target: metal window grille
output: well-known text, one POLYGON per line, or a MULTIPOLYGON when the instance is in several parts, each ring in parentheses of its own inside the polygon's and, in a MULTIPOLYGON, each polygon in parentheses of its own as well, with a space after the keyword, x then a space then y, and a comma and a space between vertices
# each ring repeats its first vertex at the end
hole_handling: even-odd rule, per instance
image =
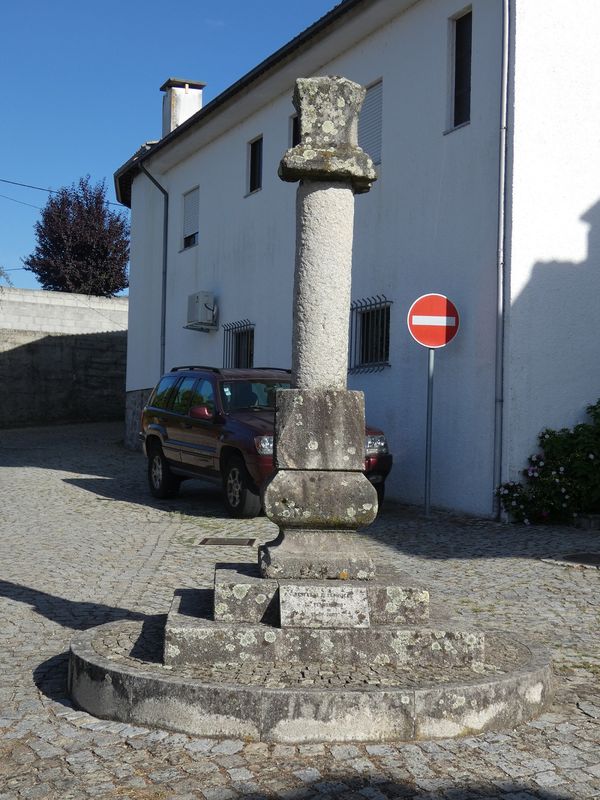
POLYGON ((183 245, 184 249, 192 246, 198 243, 199 219, 199 188, 197 187, 183 195, 183 245))
POLYGON ((392 302, 383 295, 377 295, 373 297, 353 301, 351 305, 350 324, 349 371, 351 373, 379 371, 390 365, 389 358, 390 326, 390 311, 392 302))
POLYGON ((468 12, 454 21, 454 90, 453 125, 457 126, 470 120, 471 90, 472 25, 472 12, 468 12))
POLYGON ((224 368, 249 368, 253 366, 254 354, 254 331, 255 325, 248 320, 242 320, 231 323, 223 325, 224 335, 223 364, 224 368))
POLYGON ((359 145, 372 159, 375 164, 381 163, 382 157, 382 114, 383 84, 381 80, 368 88, 359 118, 358 129, 358 139, 359 145))

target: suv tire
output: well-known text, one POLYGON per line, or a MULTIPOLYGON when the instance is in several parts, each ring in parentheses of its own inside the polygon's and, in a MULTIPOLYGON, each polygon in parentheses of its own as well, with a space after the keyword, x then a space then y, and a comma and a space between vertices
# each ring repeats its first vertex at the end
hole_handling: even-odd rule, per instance
POLYGON ((172 473, 162 450, 161 444, 154 444, 149 448, 148 461, 148 470, 147 474, 150 491, 153 496, 160 499, 164 499, 172 497, 178 493, 180 482, 172 473))
POLYGON ((230 515, 237 518, 248 518, 258 516, 261 510, 261 500, 253 485, 242 458, 238 456, 232 456, 226 463, 223 475, 223 488, 225 505, 230 515))

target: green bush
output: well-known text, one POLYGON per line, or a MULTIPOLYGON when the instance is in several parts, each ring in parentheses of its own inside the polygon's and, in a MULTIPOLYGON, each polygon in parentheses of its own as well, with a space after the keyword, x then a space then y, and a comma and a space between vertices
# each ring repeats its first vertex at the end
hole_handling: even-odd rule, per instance
POLYGON ((586 408, 592 422, 577 425, 572 429, 565 428, 558 430, 544 429, 539 436, 540 452, 529 457, 529 464, 523 471, 524 483, 511 481, 501 485, 497 491, 502 507, 514 520, 528 524, 537 523, 568 522, 581 513, 600 513, 600 400, 586 408))

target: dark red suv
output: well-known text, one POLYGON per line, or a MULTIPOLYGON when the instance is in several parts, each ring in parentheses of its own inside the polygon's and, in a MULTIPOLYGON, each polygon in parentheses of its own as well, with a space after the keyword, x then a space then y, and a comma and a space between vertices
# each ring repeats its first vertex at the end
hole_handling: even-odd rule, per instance
MULTIPOLYGON (((260 488, 273 471, 273 434, 276 390, 290 388, 290 371, 278 369, 223 369, 196 366, 176 367, 160 379, 142 413, 140 435, 148 461, 148 478, 150 490, 155 497, 164 498, 176 495, 181 481, 187 478, 201 478, 220 482, 223 486, 225 503, 230 514, 235 517, 250 517, 258 515, 261 509, 260 488)), ((383 500, 385 481, 393 463, 383 432, 367 426, 365 441, 365 474, 377 489, 380 505, 383 500)))

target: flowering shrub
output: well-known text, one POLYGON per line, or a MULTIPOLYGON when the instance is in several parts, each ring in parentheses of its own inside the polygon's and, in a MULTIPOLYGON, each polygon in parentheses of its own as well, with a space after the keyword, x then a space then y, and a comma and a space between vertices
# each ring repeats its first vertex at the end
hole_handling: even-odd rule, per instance
POLYGON ((525 524, 570 521, 580 513, 600 512, 600 400, 586 409, 592 422, 577 425, 572 429, 564 428, 557 431, 545 428, 538 437, 540 452, 529 456, 527 468, 523 470, 524 482, 506 482, 496 490, 503 509, 515 520, 525 524))

